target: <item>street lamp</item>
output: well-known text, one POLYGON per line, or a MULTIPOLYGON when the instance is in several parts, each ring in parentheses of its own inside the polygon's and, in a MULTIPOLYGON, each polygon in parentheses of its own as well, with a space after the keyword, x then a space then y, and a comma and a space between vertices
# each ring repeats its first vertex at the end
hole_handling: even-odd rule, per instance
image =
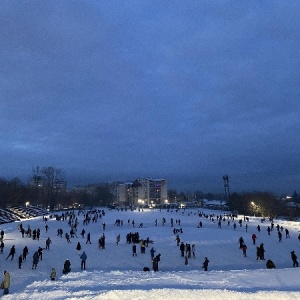
POLYGON ((251 204, 254 214, 254 218, 255 217, 255 213, 260 213, 262 211, 260 206, 256 204, 256 203, 252 201, 250 204, 251 204))

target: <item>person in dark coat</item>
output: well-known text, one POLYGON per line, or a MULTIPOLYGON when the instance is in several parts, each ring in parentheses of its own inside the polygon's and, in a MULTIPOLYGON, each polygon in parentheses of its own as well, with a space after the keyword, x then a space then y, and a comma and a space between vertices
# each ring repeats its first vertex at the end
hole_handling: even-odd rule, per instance
POLYGON ((117 243, 117 246, 120 241, 120 235, 119 233, 116 239, 116 245, 117 243))
POLYGON ((90 241, 91 238, 90 231, 87 235, 87 239, 86 244, 89 244, 87 243, 91 244, 91 239, 90 241))
POLYGON ((242 249, 244 257, 247 257, 247 247, 245 243, 242 247, 242 249))
POLYGON ((154 247, 152 247, 150 251, 151 257, 152 262, 154 258, 154 255, 156 251, 154 247))
POLYGON ((256 234, 252 234, 252 241, 254 246, 256 244, 256 240, 257 238, 256 234))
POLYGON ((63 274, 68 274, 71 270, 70 265, 71 267, 71 264, 69 260, 70 259, 66 259, 66 261, 64 263, 63 274))
POLYGON ((188 255, 186 253, 185 258, 185 265, 188 265, 188 255))
POLYGON ((106 238, 104 232, 102 235, 102 249, 105 249, 105 244, 106 238))
POLYGON ((85 252, 84 250, 80 257, 81 259, 81 269, 85 270, 86 268, 86 262, 87 256, 85 252))
POLYGON ((70 236, 68 233, 65 233, 65 237, 68 243, 71 243, 70 236))
POLYGON ((158 262, 156 256, 153 260, 153 271, 156 272, 158 271, 158 262))
POLYGON ((286 238, 290 238, 289 231, 290 230, 286 229, 285 228, 286 238))
POLYGON ((241 250, 244 244, 244 241, 242 237, 240 237, 239 239, 239 243, 240 245, 239 247, 241 250))
POLYGON ((38 250, 38 254, 41 261, 42 261, 43 251, 45 248, 43 248, 39 247, 38 250))
POLYGON ((18 261, 18 266, 20 270, 22 265, 23 260, 22 253, 20 256, 19 254, 18 261))
POLYGON ((207 257, 206 256, 202 266, 204 269, 204 271, 207 271, 208 269, 208 265, 209 261, 207 257))
POLYGON ((38 251, 35 251, 33 255, 33 262, 32 269, 36 269, 39 261, 39 256, 38 251))
POLYGON ((264 254, 265 252, 264 245, 262 242, 260 245, 260 260, 265 260, 264 254))
POLYGON ((49 250, 50 249, 50 245, 52 242, 50 238, 48 237, 46 241, 46 250, 49 250))
POLYGON ((283 241, 282 240, 282 234, 279 230, 278 233, 279 242, 283 241))
POLYGON ((27 254, 29 253, 28 248, 26 245, 23 249, 23 260, 26 260, 27 254))
POLYGON ((7 260, 10 256, 12 261, 13 260, 15 253, 16 249, 15 251, 15 245, 13 245, 10 250, 9 254, 6 259, 7 260))
POLYGON ((184 257, 185 246, 183 242, 181 242, 180 246, 181 256, 184 257))
POLYGON ((161 254, 159 253, 153 260, 153 271, 157 272, 158 270, 158 264, 160 261, 161 254))
POLYGON ((76 251, 77 250, 79 255, 80 255, 81 247, 81 246, 80 242, 78 242, 76 247, 76 251))
POLYGON ((3 253, 4 245, 4 243, 1 239, 0 246, 0 252, 3 253))
POLYGON ((257 260, 261 260, 261 253, 260 248, 258 245, 256 248, 257 252, 256 250, 257 260))
POLYGON ((132 249, 132 254, 133 256, 137 256, 136 248, 136 244, 133 244, 132 249))
POLYGON ((275 269, 275 265, 273 261, 269 259, 268 261, 267 259, 266 265, 267 269, 275 269))
POLYGON ((291 252, 291 256, 293 263, 293 267, 298 267, 299 265, 297 259, 297 254, 296 256, 295 251, 293 251, 291 252))
POLYGON ((158 262, 160 262, 161 258, 161 254, 160 253, 155 257, 158 262))

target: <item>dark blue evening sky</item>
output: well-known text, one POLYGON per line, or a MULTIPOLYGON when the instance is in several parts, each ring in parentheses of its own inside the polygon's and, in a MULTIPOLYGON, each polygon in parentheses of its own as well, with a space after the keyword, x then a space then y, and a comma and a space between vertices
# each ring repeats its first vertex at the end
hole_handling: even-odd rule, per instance
POLYGON ((27 182, 33 166, 51 166, 64 169, 70 185, 116 180, 128 181, 140 177, 158 177, 167 179, 169 188, 185 191, 223 192, 223 174, 229 174, 231 191, 267 190, 282 193, 300 192, 300 33, 300 1, 214 1, 168 0, 146 1, 10 1, 0 2, 0 55, 1 67, 0 136, 1 176, 7 179, 18 177, 27 182))

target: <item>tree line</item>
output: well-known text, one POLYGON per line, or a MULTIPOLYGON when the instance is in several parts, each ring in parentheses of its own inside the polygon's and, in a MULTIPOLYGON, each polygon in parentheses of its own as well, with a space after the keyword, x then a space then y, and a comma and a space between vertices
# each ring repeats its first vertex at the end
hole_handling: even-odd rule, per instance
POLYGON ((183 193, 177 193, 176 190, 168 190, 168 198, 170 202, 177 202, 194 201, 199 204, 200 207, 203 206, 203 199, 210 200, 218 200, 230 211, 249 216, 253 215, 261 217, 267 217, 286 216, 293 220, 300 216, 300 198, 295 190, 293 196, 288 199, 285 197, 280 197, 270 192, 262 192, 258 191, 239 193, 235 192, 229 195, 228 200, 224 194, 204 193, 200 191, 196 191, 193 195, 187 195, 183 193))
POLYGON ((236 211, 240 214, 249 215, 253 215, 263 217, 270 217, 287 216, 289 219, 294 220, 300 216, 300 208, 298 196, 295 191, 294 196, 288 199, 285 197, 279 197, 269 192, 250 192, 238 194, 239 193, 232 193, 229 198, 228 202, 228 206, 231 211, 236 211))
POLYGON ((27 203, 47 209, 54 210, 54 209, 69 208, 73 207, 74 203, 83 205, 84 206, 99 206, 112 204, 114 200, 114 194, 115 183, 103 183, 95 185, 91 185, 92 188, 87 187, 82 189, 74 189, 67 191, 66 187, 65 174, 64 170, 52 167, 32 167, 32 174, 28 182, 24 184, 18 177, 8 180, 4 178, 0 178, 0 207, 3 208, 11 206, 23 206, 27 203))
MULTIPOLYGON (((65 208, 72 208, 74 204, 86 207, 113 205, 117 199, 115 199, 117 182, 108 183, 92 184, 88 185, 83 188, 74 188, 67 191, 64 170, 52 167, 33 167, 31 176, 28 182, 24 183, 17 177, 10 180, 4 178, 0 178, 0 207, 4 208, 8 206, 24 206, 27 201, 31 205, 43 207, 51 210, 65 208)), ((179 193, 175 190, 169 188, 168 193, 168 199, 170 203, 196 201, 200 207, 203 203, 203 199, 212 200, 219 200, 227 205, 229 211, 235 211, 240 214, 262 216, 267 217, 271 216, 275 217, 279 215, 288 217, 294 219, 300 216, 300 210, 297 204, 298 203, 300 207, 300 198, 295 191, 292 198, 288 201, 269 192, 260 192, 232 193, 226 200, 224 194, 204 193, 198 190, 192 194, 179 193)))

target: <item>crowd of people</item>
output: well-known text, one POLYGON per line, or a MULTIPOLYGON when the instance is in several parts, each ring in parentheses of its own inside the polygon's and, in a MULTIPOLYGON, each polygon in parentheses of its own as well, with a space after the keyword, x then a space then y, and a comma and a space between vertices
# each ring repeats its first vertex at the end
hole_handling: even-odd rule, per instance
MULTIPOLYGON (((65 237, 66 243, 71 245, 75 239, 76 241, 74 248, 78 253, 81 270, 86 270, 86 264, 88 256, 86 251, 82 251, 81 241, 87 245, 92 245, 92 238, 88 227, 90 223, 97 223, 105 214, 105 210, 83 211, 72 211, 63 213, 51 217, 60 222, 62 228, 58 228, 57 232, 57 236, 61 238, 65 237), (79 221, 83 219, 82 225, 79 221), (79 230, 80 234, 76 235, 79 230)), ((132 230, 122 239, 121 234, 116 235, 116 245, 118 246, 122 241, 131 246, 133 258, 138 256, 138 252, 142 255, 150 253, 150 261, 145 257, 145 265, 151 262, 153 271, 157 273, 161 259, 162 253, 155 254, 158 252, 154 246, 155 241, 146 236, 142 236, 136 229, 135 224, 135 220, 128 219, 127 224, 132 230)), ((178 218, 169 220, 165 217, 162 217, 161 222, 157 219, 153 220, 154 228, 161 226, 166 227, 170 225, 175 242, 173 246, 179 249, 178 257, 181 257, 184 265, 189 266, 189 259, 196 259, 196 244, 188 241, 183 241, 184 233, 184 223, 178 218)), ((50 217, 43 217, 41 226, 45 227, 45 231, 41 231, 40 228, 31 229, 29 221, 25 229, 21 223, 17 226, 23 240, 27 238, 40 242, 42 236, 45 241, 45 247, 37 246, 36 250, 32 250, 32 270, 36 270, 40 262, 42 262, 44 250, 46 257, 52 244, 48 222, 50 217)), ((250 219, 247 216, 242 219, 238 219, 236 215, 222 215, 206 214, 198 210, 197 216, 198 220, 195 226, 200 230, 205 227, 207 223, 216 224, 217 228, 221 230, 226 226, 230 229, 237 230, 237 226, 242 229, 241 233, 248 232, 250 219)), ((284 231, 286 239, 290 238, 289 230, 279 225, 275 226, 272 218, 269 218, 270 226, 267 226, 267 235, 271 236, 274 231, 277 231, 279 242, 282 242, 282 234, 284 231)), ((102 221, 100 225, 102 229, 101 235, 99 229, 98 245, 99 249, 105 250, 105 237, 106 223, 102 221)), ((19 254, 18 259, 18 268, 22 270, 22 264, 26 261, 29 251, 26 244, 22 250, 18 249, 19 254)), ((256 259, 260 261, 265 260, 265 255, 264 243, 261 242, 256 248, 256 259)), ((7 271, 1 286, 5 294, 9 293, 10 279, 10 275, 7 271)), ((239 247, 242 251, 244 257, 247 258, 247 252, 249 250, 242 235, 239 240, 239 247)), ((62 274, 68 274, 71 270, 71 260, 65 259, 62 268, 62 274)), ((203 269, 208 272, 209 260, 206 253, 202 253, 203 257, 202 263, 198 267, 203 269)), ((258 225, 255 232, 251 234, 252 244, 255 245, 262 227, 258 225)), ((16 253, 16 246, 12 245, 5 259, 14 260, 16 253)), ((0 250, 3 254, 5 247, 5 233, 2 229, 0 233, 0 250)), ((294 250, 290 252, 293 267, 298 267, 297 255, 294 250)), ((275 263, 269 258, 266 263, 266 267, 270 269, 275 269, 275 263)), ((56 280, 56 271, 54 267, 49 271, 51 281, 56 280)), ((110 225, 123 227, 126 223, 121 219, 117 219, 114 224, 110 225)), ((148 271, 150 268, 146 266, 143 269, 148 271)), ((144 226, 138 226, 138 230, 144 228, 144 226)), ((300 234, 298 238, 300 242, 300 234)))

